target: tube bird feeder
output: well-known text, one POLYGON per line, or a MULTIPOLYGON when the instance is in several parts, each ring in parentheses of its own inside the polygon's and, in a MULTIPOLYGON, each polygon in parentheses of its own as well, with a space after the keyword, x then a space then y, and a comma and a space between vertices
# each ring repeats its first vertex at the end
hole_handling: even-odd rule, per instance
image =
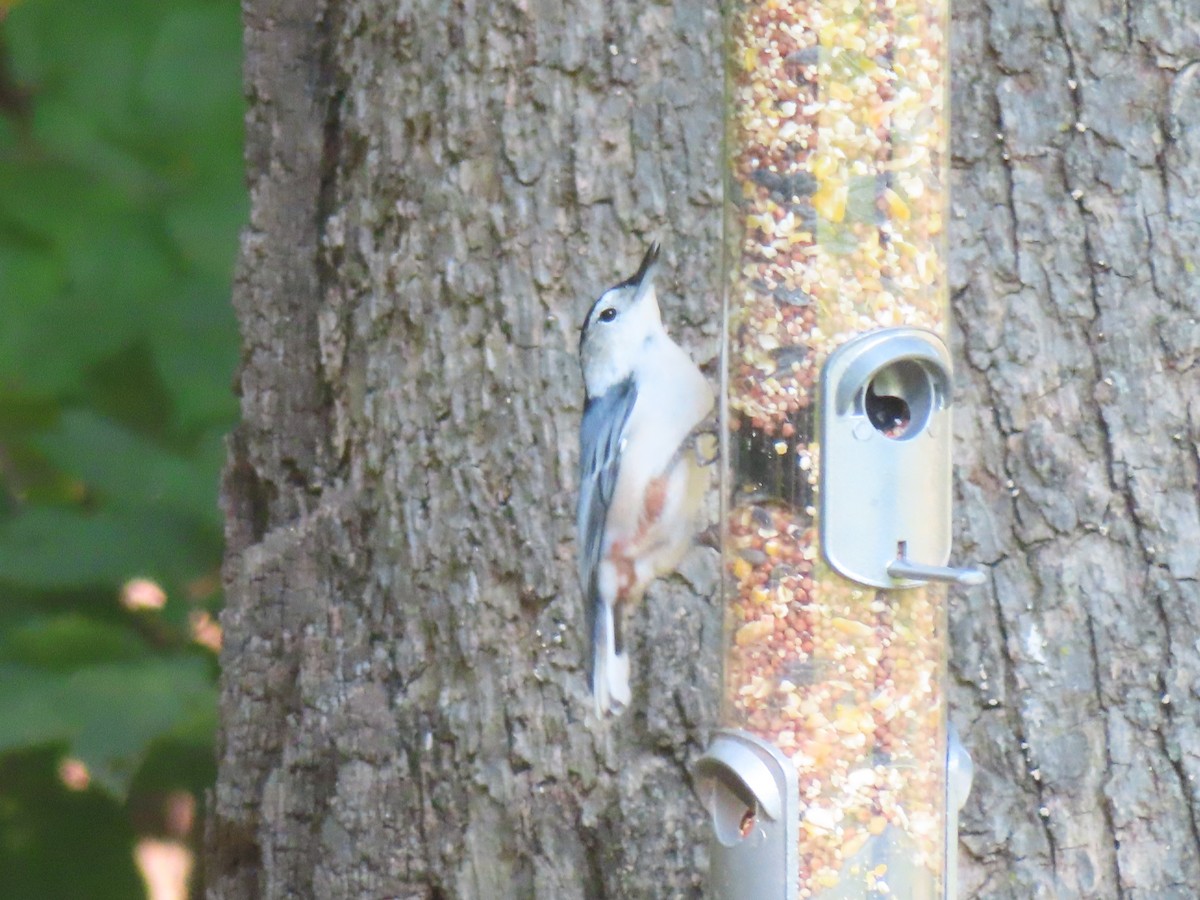
POLYGON ((712 895, 717 898, 933 898, 953 896, 953 841, 965 782, 947 783, 948 768, 969 772, 969 756, 948 741, 946 707, 946 582, 979 583, 979 572, 950 568, 952 364, 944 343, 948 313, 944 229, 948 207, 947 0, 737 0, 727 12, 725 345, 722 385, 722 492, 725 647, 720 729, 698 769, 713 823, 712 895))

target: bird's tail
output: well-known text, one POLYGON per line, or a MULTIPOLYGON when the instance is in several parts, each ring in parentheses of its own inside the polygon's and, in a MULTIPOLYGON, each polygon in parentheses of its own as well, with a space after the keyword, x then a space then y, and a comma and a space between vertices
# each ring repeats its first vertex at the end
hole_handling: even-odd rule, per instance
POLYGON ((611 604, 598 599, 593 623, 592 670, 592 689, 596 712, 599 718, 620 714, 631 700, 629 658, 624 649, 618 653, 614 610, 611 604))

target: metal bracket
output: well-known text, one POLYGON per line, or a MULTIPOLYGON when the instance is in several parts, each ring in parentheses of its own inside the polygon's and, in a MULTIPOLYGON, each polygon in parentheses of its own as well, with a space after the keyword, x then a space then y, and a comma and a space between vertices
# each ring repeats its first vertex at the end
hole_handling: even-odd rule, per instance
POLYGON ((948 723, 947 732, 946 830, 945 843, 945 900, 957 900, 958 819, 960 810, 964 807, 972 786, 974 771, 974 765, 969 753, 961 741, 953 723, 948 723))
POLYGON ((798 782, 794 765, 779 749, 746 731, 722 730, 715 734, 707 752, 696 764, 693 771, 699 783, 701 796, 710 814, 714 835, 710 868, 711 897, 724 899, 751 898, 758 900, 797 900, 799 872, 798 782))
POLYGON ((886 572, 893 578, 914 581, 935 581, 951 583, 966 587, 982 585, 986 580, 984 573, 975 567, 953 567, 926 565, 908 560, 906 556, 906 545, 902 541, 897 558, 888 564, 886 572))

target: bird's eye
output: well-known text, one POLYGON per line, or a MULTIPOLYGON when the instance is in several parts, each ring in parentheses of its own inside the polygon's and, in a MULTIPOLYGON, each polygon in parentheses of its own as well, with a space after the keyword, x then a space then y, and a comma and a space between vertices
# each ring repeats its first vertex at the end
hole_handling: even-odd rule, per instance
POLYGON ((610 307, 603 310, 599 316, 600 321, 605 322, 610 322, 614 320, 617 314, 615 308, 610 307))

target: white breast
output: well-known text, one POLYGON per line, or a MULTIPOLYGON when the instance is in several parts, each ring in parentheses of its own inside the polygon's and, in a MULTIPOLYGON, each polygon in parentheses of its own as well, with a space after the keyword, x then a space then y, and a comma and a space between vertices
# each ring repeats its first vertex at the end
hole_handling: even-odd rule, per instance
POLYGON ((607 532, 610 538, 621 539, 634 534, 638 527, 647 488, 652 480, 661 476, 675 458, 680 446, 712 410, 714 398, 711 388, 690 357, 664 333, 657 340, 662 342, 641 355, 637 376, 638 395, 627 425, 618 481, 609 515, 607 532))

